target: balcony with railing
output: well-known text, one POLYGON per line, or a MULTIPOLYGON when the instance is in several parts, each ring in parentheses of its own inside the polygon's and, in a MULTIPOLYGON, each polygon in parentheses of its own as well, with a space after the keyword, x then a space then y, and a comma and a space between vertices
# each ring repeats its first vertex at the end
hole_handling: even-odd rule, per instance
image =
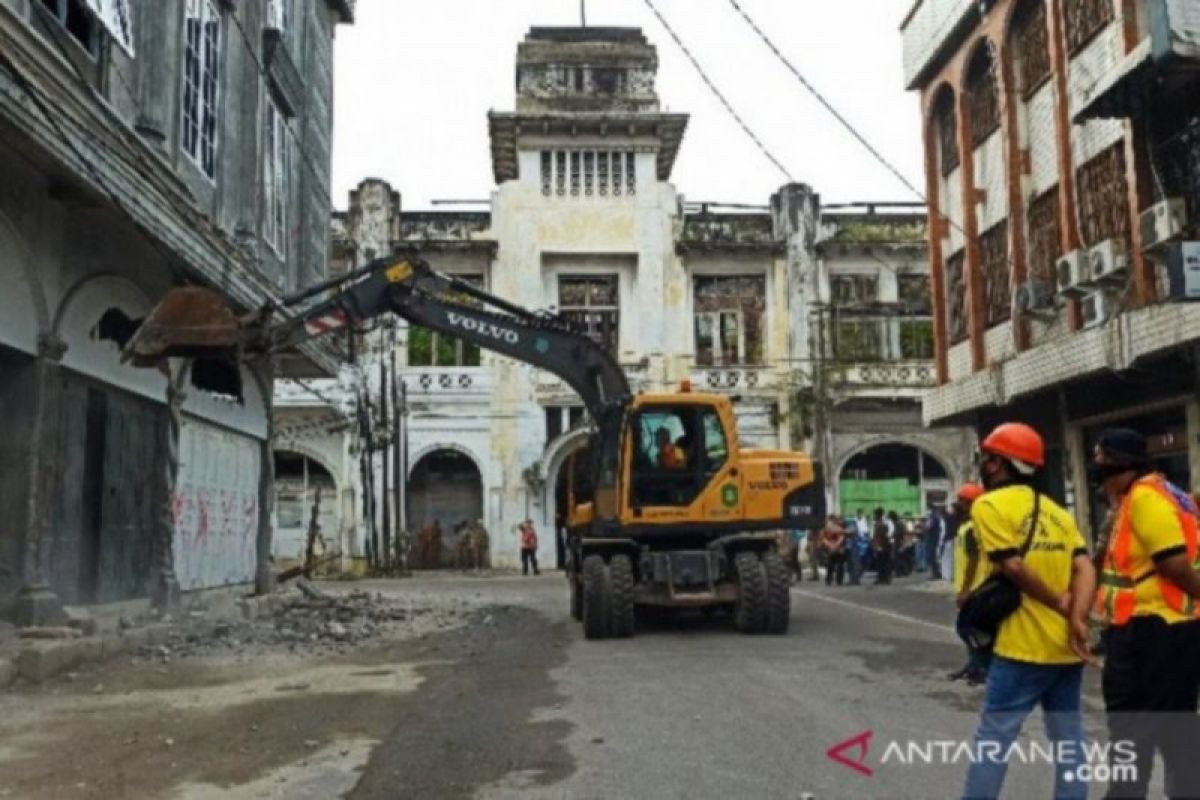
POLYGON ((458 367, 404 367, 399 370, 400 377, 404 382, 408 396, 413 399, 427 399, 448 400, 478 398, 485 398, 489 396, 494 385, 495 377, 493 370, 488 367, 458 367))

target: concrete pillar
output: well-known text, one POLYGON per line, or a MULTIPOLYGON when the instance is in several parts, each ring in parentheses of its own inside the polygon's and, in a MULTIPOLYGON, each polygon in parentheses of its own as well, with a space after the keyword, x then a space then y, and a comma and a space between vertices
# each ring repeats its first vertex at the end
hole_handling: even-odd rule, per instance
POLYGON ((180 462, 180 433, 182 422, 182 408, 185 398, 183 383, 191 366, 178 369, 174 376, 169 376, 167 391, 167 423, 163 427, 161 452, 163 485, 156 522, 155 567, 150 589, 150 594, 154 607, 164 612, 174 610, 179 606, 181 590, 175 570, 175 524, 174 501, 180 462))
POLYGON ((22 585, 14 602, 13 615, 16 624, 25 627, 61 624, 65 618, 60 599, 50 586, 47 577, 47 548, 44 544, 51 517, 48 511, 56 496, 55 463, 51 449, 54 440, 50 434, 59 416, 61 389, 57 379, 58 365, 66 350, 66 344, 55 337, 43 336, 39 341, 39 355, 31 367, 31 379, 28 384, 32 414, 28 430, 29 442, 27 465, 29 478, 25 509, 25 537, 22 565, 22 585))
POLYGON ((259 514, 256 550, 255 594, 268 595, 274 589, 274 575, 271 568, 274 506, 275 502, 274 439, 274 411, 273 406, 275 370, 274 362, 268 361, 260 366, 256 372, 262 386, 262 394, 266 405, 267 435, 261 446, 261 462, 259 492, 259 514))

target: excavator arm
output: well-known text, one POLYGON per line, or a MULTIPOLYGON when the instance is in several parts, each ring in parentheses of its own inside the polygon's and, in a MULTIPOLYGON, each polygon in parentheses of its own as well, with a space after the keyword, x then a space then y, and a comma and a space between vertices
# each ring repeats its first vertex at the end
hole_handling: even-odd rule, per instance
POLYGON ((349 276, 312 289, 283 302, 301 302, 338 285, 337 292, 289 319, 276 320, 278 309, 267 308, 240 319, 226 310, 215 293, 195 288, 173 290, 148 317, 124 349, 124 357, 144 366, 160 363, 164 358, 264 354, 291 349, 307 340, 393 313, 410 323, 466 341, 546 371, 560 378, 578 394, 596 425, 592 446, 599 513, 607 510, 600 498, 616 489, 621 424, 632 392, 622 370, 610 353, 558 315, 531 312, 468 283, 436 272, 420 258, 411 257, 400 260, 378 260, 349 276))

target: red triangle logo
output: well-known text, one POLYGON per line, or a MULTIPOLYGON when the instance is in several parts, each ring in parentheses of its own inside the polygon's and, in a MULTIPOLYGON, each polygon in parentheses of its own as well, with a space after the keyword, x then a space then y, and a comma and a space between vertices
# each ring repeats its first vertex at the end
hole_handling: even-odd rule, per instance
POLYGON ((869 753, 870 742, 874 731, 866 731, 831 747, 826 753, 827 757, 833 761, 869 777, 873 775, 873 771, 866 763, 869 753))

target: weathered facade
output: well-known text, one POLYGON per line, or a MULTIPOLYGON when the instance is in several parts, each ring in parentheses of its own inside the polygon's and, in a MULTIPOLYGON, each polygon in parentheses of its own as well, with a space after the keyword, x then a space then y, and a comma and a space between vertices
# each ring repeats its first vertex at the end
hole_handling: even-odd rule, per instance
MULTIPOLYGON (((655 87, 657 52, 637 29, 534 29, 518 49, 516 111, 489 114, 496 188, 485 211, 407 212, 397 191, 383 181, 366 180, 351 194, 349 209, 334 216, 334 269, 344 271, 387 253, 415 247, 440 271, 477 282, 487 290, 531 309, 550 309, 573 320, 616 354, 636 391, 671 390, 687 379, 699 390, 736 394, 741 438, 746 446, 819 449, 839 470, 868 443, 925 448, 945 470, 944 484, 960 478, 969 449, 951 434, 920 432, 918 394, 933 382, 931 346, 856 354, 853 364, 821 349, 832 327, 829 275, 880 272, 877 256, 901 261, 900 270, 918 280, 927 275, 922 215, 901 217, 895 241, 870 240, 892 224, 888 215, 864 209, 856 218, 823 213, 815 192, 800 184, 784 186, 761 207, 742 209, 686 201, 669 181, 689 118, 663 112, 655 87), (831 402, 812 401, 816 380, 831 402)), ((395 345, 408 400, 401 447, 407 484, 404 521, 413 532, 438 519, 444 535, 442 564, 453 564, 453 526, 478 515, 493 537, 493 563, 517 564, 516 522, 532 516, 541 531, 542 561, 553 563, 562 466, 586 440, 584 411, 571 391, 554 377, 442 336, 402 325, 365 343, 366 366, 343 380, 369 399, 379 397, 377 356, 395 345)), ((898 282, 887 274, 877 281, 877 323, 899 338, 898 282)), ((320 398, 300 391, 307 409, 280 410, 277 423, 285 426, 324 405, 320 398)), ((374 459, 376 509, 383 505, 380 483, 384 450, 374 459)), ((929 326, 929 311, 916 308, 914 319, 929 326)))
POLYGON ((337 353, 324 344, 238 369, 218 364, 173 362, 166 374, 119 363, 119 347, 166 289, 186 282, 219 289, 238 310, 248 310, 324 276, 327 260, 333 28, 353 15, 350 3, 319 0, 266 0, 234 4, 200 0, 164 4, 150 0, 2 0, 0 9, 0 403, 7 425, 0 436, 0 607, 31 623, 54 617, 58 603, 90 603, 152 596, 169 604, 178 592, 247 583, 267 573, 270 536, 270 405, 275 374, 331 374, 337 353))
POLYGON ((981 19, 979 3, 918 2, 904 24, 906 69, 909 86, 920 91, 923 99, 939 387, 926 397, 925 418, 935 424, 968 422, 984 430, 1004 418, 1034 423, 1048 436, 1051 481, 1086 525, 1097 520, 1084 483, 1085 462, 1094 437, 1105 424, 1137 427, 1149 436, 1159 466, 1181 485, 1194 485, 1200 472, 1200 410, 1196 400, 1200 307, 1190 304, 1183 266, 1200 220, 1197 66, 1199 33, 1193 3, 1177 0, 1009 0, 988 4, 981 19))

